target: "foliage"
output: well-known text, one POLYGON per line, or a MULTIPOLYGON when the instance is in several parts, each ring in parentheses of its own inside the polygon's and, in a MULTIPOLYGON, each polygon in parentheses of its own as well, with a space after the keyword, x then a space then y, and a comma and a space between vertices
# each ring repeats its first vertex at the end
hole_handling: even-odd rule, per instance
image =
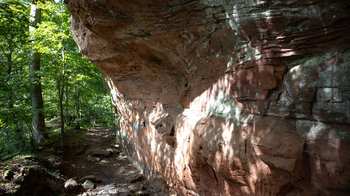
POLYGON ((20 148, 23 150, 28 148, 28 140, 30 137, 29 132, 23 130, 29 130, 31 121, 30 114, 30 98, 28 93, 29 85, 28 73, 26 67, 28 63, 28 51, 27 42, 28 32, 27 30, 29 25, 27 16, 29 12, 28 6, 16 0, 11 0, 2 2, 1 1, 0 8, 0 77, 0 145, 1 158, 5 158, 18 153, 20 148))
POLYGON ((115 117, 109 96, 104 86, 100 71, 92 64, 82 56, 70 33, 69 14, 62 1, 38 1, 38 7, 42 9, 42 19, 35 32, 35 36, 37 40, 36 45, 30 45, 29 30, 29 24, 30 2, 19 0, 0 0, 0 115, 0 159, 17 154, 31 147, 30 142, 32 136, 31 117, 31 110, 29 90, 28 56, 30 49, 35 48, 41 53, 41 69, 38 73, 41 77, 43 92, 45 117, 47 122, 53 122, 57 127, 57 119, 59 119, 59 95, 61 91, 62 82, 64 79, 64 98, 63 105, 66 125, 77 128, 84 126, 113 126, 115 117))

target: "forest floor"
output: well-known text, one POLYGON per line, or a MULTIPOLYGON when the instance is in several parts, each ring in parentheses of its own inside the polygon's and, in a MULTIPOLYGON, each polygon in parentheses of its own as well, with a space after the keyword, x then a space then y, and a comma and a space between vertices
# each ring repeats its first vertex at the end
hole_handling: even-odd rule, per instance
POLYGON ((135 167, 128 159, 126 155, 124 155, 116 141, 115 133, 109 128, 90 128, 86 133, 82 140, 77 143, 68 144, 64 150, 63 159, 72 166, 73 171, 71 173, 80 183, 84 183, 84 177, 94 182, 94 188, 90 189, 80 194, 81 195, 151 195, 168 195, 162 191, 162 185, 154 182, 150 183, 135 167))
POLYGON ((113 195, 136 195, 170 195, 164 185, 156 181, 151 182, 142 175, 123 153, 116 141, 115 133, 112 128, 105 128, 97 127, 86 130, 76 130, 68 132, 66 141, 63 145, 56 143, 52 144, 50 149, 45 148, 47 152, 40 156, 30 156, 18 157, 4 163, 0 164, 1 175, 0 182, 0 195, 14 194, 15 195, 79 195, 83 196, 92 195, 98 195, 102 196, 113 195))

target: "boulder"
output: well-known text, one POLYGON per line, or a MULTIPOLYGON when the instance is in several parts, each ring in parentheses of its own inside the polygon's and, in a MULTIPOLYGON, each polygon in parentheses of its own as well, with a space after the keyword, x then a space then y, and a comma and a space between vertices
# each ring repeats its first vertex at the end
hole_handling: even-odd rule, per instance
POLYGON ((95 185, 94 183, 89 180, 87 180, 81 185, 85 188, 83 189, 94 189, 95 185))
POLYGON ((67 190, 74 190, 78 185, 78 184, 75 180, 71 178, 72 179, 67 180, 64 184, 64 188, 67 190))

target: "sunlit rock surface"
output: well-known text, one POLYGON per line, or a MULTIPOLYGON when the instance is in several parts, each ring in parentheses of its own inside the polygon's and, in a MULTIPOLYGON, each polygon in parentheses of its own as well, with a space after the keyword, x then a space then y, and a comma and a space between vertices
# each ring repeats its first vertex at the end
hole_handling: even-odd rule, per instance
POLYGON ((67 6, 72 15, 72 33, 83 54, 105 73, 115 107, 122 115, 121 127, 124 144, 128 154, 148 177, 163 179, 180 194, 219 195, 346 195, 350 190, 350 1, 276 0, 120 0, 67 0, 67 6))

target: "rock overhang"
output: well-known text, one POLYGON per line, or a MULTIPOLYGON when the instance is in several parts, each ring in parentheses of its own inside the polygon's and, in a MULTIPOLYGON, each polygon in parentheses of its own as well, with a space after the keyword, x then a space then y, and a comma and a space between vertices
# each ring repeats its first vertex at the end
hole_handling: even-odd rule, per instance
POLYGON ((349 189, 349 175, 339 171, 348 171, 350 156, 345 152, 349 147, 350 113, 349 108, 349 80, 347 76, 350 72, 349 60, 349 5, 348 1, 317 2, 301 1, 226 1, 212 0, 194 1, 185 0, 159 1, 155 0, 141 1, 94 1, 70 0, 66 3, 72 15, 72 34, 83 54, 105 73, 114 104, 123 117, 121 124, 126 149, 129 154, 149 176, 162 177, 167 183, 183 193, 220 194, 279 194, 294 193, 307 194, 311 192, 329 193, 336 190, 340 193, 349 189))

